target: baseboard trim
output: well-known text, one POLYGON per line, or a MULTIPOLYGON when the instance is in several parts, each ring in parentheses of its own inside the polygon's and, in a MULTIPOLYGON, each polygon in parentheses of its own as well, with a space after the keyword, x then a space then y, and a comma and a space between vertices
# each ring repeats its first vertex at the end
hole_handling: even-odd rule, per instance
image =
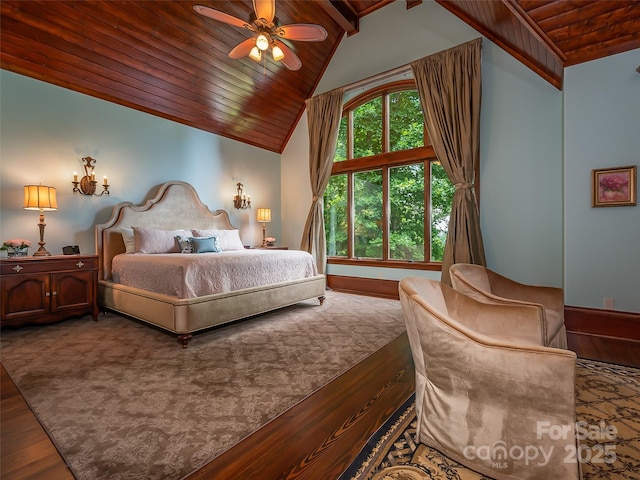
POLYGON ((399 281, 379 279, 333 275, 327 275, 327 286, 333 290, 341 292, 386 298, 399 300, 399 294, 398 287, 399 281))
MULTIPOLYGON (((571 306, 565 306, 564 313, 569 349, 577 353, 578 357, 640 368, 640 314, 636 313, 571 306)), ((336 291, 348 293, 394 299, 399 299, 398 287, 399 281, 335 275, 327 275, 327 286, 336 291)))
POLYGON ((581 307, 565 306, 564 312, 569 350, 575 351, 578 357, 636 367, 640 367, 640 313, 626 312, 581 307))

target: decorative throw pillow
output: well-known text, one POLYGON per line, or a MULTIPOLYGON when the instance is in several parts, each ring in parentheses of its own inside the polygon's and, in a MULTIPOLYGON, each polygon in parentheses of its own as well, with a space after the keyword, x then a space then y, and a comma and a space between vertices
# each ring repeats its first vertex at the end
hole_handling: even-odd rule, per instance
POLYGON ((237 229, 227 230, 201 230, 195 229, 192 230, 194 237, 207 237, 216 236, 218 239, 218 244, 221 251, 238 250, 244 250, 244 246, 239 236, 239 232, 237 229))
POLYGON ((193 245, 191 241, 191 237, 176 236, 176 241, 177 239, 179 246, 180 244, 181 253, 193 253, 193 245))
POLYGON ((193 253, 219 252, 221 251, 218 245, 217 238, 215 235, 210 237, 191 237, 190 240, 193 246, 193 253))
POLYGON ((133 228, 122 227, 121 232, 123 239, 125 247, 125 253, 130 254, 135 252, 135 243, 134 232, 133 228))
POLYGON ((169 231, 161 230, 157 230, 139 227, 133 227, 134 232, 135 246, 136 253, 146 253, 150 254, 167 253, 178 253, 182 250, 176 239, 176 236, 188 237, 191 233, 187 230, 173 230, 169 231))

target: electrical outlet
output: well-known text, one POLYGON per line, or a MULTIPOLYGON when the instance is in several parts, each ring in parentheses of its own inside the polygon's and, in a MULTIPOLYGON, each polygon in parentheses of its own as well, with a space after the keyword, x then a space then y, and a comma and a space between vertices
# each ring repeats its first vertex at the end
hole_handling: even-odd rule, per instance
POLYGON ((603 301, 603 305, 605 309, 614 309, 614 298, 612 297, 604 297, 603 301))

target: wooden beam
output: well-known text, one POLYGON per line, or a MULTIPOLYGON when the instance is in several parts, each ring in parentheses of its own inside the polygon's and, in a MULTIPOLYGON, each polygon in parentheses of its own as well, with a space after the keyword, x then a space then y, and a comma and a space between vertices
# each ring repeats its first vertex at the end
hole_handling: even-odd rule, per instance
POLYGON ((541 42, 553 57, 560 61, 563 66, 567 59, 566 55, 564 54, 546 34, 517 3, 515 0, 502 0, 503 3, 520 22, 530 31, 533 36, 541 42))
POLYGON ((349 8, 345 2, 334 0, 316 0, 317 4, 328 14, 329 14, 334 21, 347 33, 347 37, 359 32, 359 16, 349 8))

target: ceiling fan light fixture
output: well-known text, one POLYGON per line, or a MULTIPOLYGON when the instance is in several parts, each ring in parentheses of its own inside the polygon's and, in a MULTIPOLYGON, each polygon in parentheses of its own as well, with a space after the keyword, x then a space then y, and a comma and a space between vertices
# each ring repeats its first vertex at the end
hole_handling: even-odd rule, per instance
POLYGON ((249 54, 249 57, 253 60, 257 62, 260 62, 262 57, 262 53, 260 49, 259 50, 257 46, 254 46, 251 50, 249 54))
POLYGON ((268 38, 264 33, 263 35, 262 33, 257 36, 256 41, 256 47, 261 50, 264 51, 268 49, 269 47, 269 43, 270 43, 268 38))
POLYGON ((272 54, 273 58, 275 61, 279 61, 283 59, 284 58, 284 54, 281 48, 278 45, 274 45, 272 50, 272 54))

